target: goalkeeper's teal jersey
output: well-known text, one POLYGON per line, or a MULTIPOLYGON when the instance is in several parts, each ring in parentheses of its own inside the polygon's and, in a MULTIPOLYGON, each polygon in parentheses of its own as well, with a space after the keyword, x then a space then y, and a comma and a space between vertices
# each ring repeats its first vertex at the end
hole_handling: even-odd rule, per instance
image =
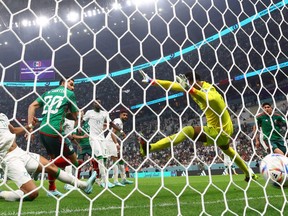
POLYGON ((65 120, 66 113, 69 109, 72 112, 77 112, 78 110, 77 106, 76 99, 74 92, 68 89, 63 86, 59 86, 58 88, 50 90, 46 92, 36 99, 36 100, 40 105, 43 109, 42 115, 43 119, 42 120, 40 132, 53 135, 57 135, 57 130, 62 135, 63 129, 63 124, 65 120))
POLYGON ((256 117, 257 121, 258 127, 261 127, 263 134, 264 134, 263 139, 266 140, 270 139, 269 140, 273 141, 284 140, 283 135, 281 130, 282 126, 286 126, 286 121, 284 117, 277 113, 274 114, 270 116, 263 112, 256 117))

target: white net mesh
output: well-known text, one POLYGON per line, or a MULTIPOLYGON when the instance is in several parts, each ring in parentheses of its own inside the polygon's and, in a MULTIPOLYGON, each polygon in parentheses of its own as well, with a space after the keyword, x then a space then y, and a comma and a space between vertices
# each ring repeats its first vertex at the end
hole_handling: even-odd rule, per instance
MULTIPOLYGON (((39 214, 50 215, 96 215, 158 215, 162 214, 185 215, 284 215, 287 201, 286 191, 282 188, 276 189, 267 184, 260 178, 258 182, 244 183, 244 175, 233 176, 231 170, 233 163, 224 164, 222 152, 214 145, 206 147, 200 142, 189 139, 174 147, 151 153, 146 157, 141 157, 136 139, 141 136, 151 143, 176 132, 188 125, 206 125, 205 115, 186 94, 141 84, 142 78, 138 70, 143 69, 151 78, 175 81, 176 75, 196 70, 201 72, 201 78, 213 84, 223 96, 233 121, 234 129, 232 145, 253 171, 258 172, 259 161, 266 153, 264 147, 255 148, 253 128, 256 115, 262 112, 261 105, 265 101, 272 104, 274 113, 279 113, 287 119, 287 106, 288 78, 287 74, 288 26, 287 0, 238 1, 152 0, 111 1, 101 0, 25 0, 21 1, 3 0, 0 4, 0 27, 1 111, 15 124, 25 125, 27 121, 27 111, 29 104, 44 92, 57 87, 61 78, 72 77, 75 81, 75 93, 79 109, 85 111, 92 109, 92 102, 97 98, 101 99, 103 108, 109 112, 112 119, 118 118, 120 107, 129 110, 129 120, 123 125, 127 136, 121 143, 120 157, 124 162, 129 178, 134 184, 116 188, 100 188, 95 184, 93 193, 89 196, 79 191, 64 192, 61 185, 57 180, 57 188, 65 194, 62 198, 46 197, 48 183, 43 177, 36 183, 41 193, 39 198, 31 203, 23 202, 10 204, 13 208, 6 208, 7 204, 0 199, 0 206, 3 211, 0 215, 34 215, 39 214), (222 172, 230 176, 221 176, 222 172)), ((35 141, 27 140, 22 136, 17 137, 17 143, 22 149, 48 157, 46 150, 39 142, 39 129, 35 129, 35 141)), ((0 186, 0 190, 17 189, 9 181, 3 180, 0 186)), ((90 159, 78 171, 87 178, 90 159)), ((112 168, 111 163, 107 167, 111 178, 112 168)), ((42 110, 40 108, 35 115, 40 118, 42 110)), ((288 133, 283 131, 282 137, 285 141, 288 133)), ((235 171, 242 173, 237 166, 235 171)))

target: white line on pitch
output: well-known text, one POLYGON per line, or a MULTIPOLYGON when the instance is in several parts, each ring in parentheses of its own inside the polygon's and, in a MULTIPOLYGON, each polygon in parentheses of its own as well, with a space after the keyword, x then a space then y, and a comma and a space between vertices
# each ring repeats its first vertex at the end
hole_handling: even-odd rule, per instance
MULTIPOLYGON (((87 209, 66 209, 60 210, 59 214, 68 214, 76 212, 89 212, 89 209, 85 208, 87 209)), ((27 212, 21 213, 21 216, 24 215, 32 215, 51 214, 55 214, 55 211, 30 211, 32 212, 27 212)), ((111 206, 109 207, 97 208, 93 208, 92 211, 104 211, 117 209, 121 209, 121 207, 117 206, 111 206)), ((140 205, 142 206, 125 206, 125 209, 138 209, 150 207, 151 206, 145 205, 147 206, 140 205)), ((176 204, 174 203, 167 203, 165 204, 156 204, 152 206, 154 207, 176 206, 176 204)), ((2 212, 4 213, 0 213, 0 216, 7 216, 18 215, 18 212, 2 212)), ((205 203, 209 204, 223 203, 223 200, 217 200, 216 201, 208 202, 205 203)), ((258 197, 248 198, 248 200, 252 200, 263 199, 266 197, 261 196, 263 197, 258 197)), ((229 202, 234 201, 242 201, 246 199, 241 198, 243 199, 230 199, 228 200, 229 202)), ((268 198, 273 198, 284 197, 280 195, 276 195, 274 196, 268 196, 268 198)), ((181 201, 181 205, 189 205, 192 203, 182 202, 181 201)), ((193 204, 202 204, 199 202, 193 202, 193 204)))

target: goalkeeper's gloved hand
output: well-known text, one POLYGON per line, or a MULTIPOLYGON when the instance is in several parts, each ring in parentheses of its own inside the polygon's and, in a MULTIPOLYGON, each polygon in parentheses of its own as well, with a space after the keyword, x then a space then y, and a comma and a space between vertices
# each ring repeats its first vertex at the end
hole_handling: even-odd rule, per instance
POLYGON ((141 74, 143 78, 142 82, 145 83, 149 83, 153 80, 142 70, 139 70, 139 71, 141 74))
POLYGON ((176 82, 180 84, 185 90, 189 90, 191 87, 191 85, 190 85, 188 80, 184 74, 179 74, 179 76, 176 76, 176 82))

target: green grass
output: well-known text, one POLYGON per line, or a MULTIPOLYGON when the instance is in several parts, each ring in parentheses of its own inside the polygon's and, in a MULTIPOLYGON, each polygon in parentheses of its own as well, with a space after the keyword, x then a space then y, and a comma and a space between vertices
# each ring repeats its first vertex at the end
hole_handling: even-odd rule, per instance
MULTIPOLYGON (((73 191, 69 193, 57 203, 57 199, 47 197, 44 190, 40 188, 40 194, 38 198, 32 202, 25 202, 21 204, 20 202, 7 202, 1 199, 0 202, 0 216, 13 215, 17 215, 20 207, 22 212, 21 215, 56 215, 56 209, 59 215, 89 215, 90 202, 92 199, 91 205, 92 211, 91 215, 111 216, 118 215, 138 215, 136 216, 153 215, 159 216, 174 215, 223 215, 227 216, 234 215, 246 215, 250 216, 259 215, 288 215, 287 205, 285 201, 287 198, 287 191, 269 185, 265 187, 264 181, 261 177, 257 183, 253 182, 250 185, 243 181, 244 175, 233 176, 231 182, 229 176, 219 176, 213 175, 210 183, 209 176, 192 176, 186 179, 186 177, 172 177, 166 178, 161 181, 161 178, 146 178, 138 179, 138 183, 124 187, 119 187, 109 190, 105 190, 97 185, 94 186, 93 193, 87 196, 82 194, 78 191, 73 191), (123 204, 124 208, 120 208, 123 204)), ((64 192, 62 183, 57 182, 58 191, 64 192)), ((13 183, 8 182, 10 187, 14 187, 13 183)), ((47 187, 47 181, 43 184, 47 187)), ((3 185, 0 189, 6 189, 3 185)))

